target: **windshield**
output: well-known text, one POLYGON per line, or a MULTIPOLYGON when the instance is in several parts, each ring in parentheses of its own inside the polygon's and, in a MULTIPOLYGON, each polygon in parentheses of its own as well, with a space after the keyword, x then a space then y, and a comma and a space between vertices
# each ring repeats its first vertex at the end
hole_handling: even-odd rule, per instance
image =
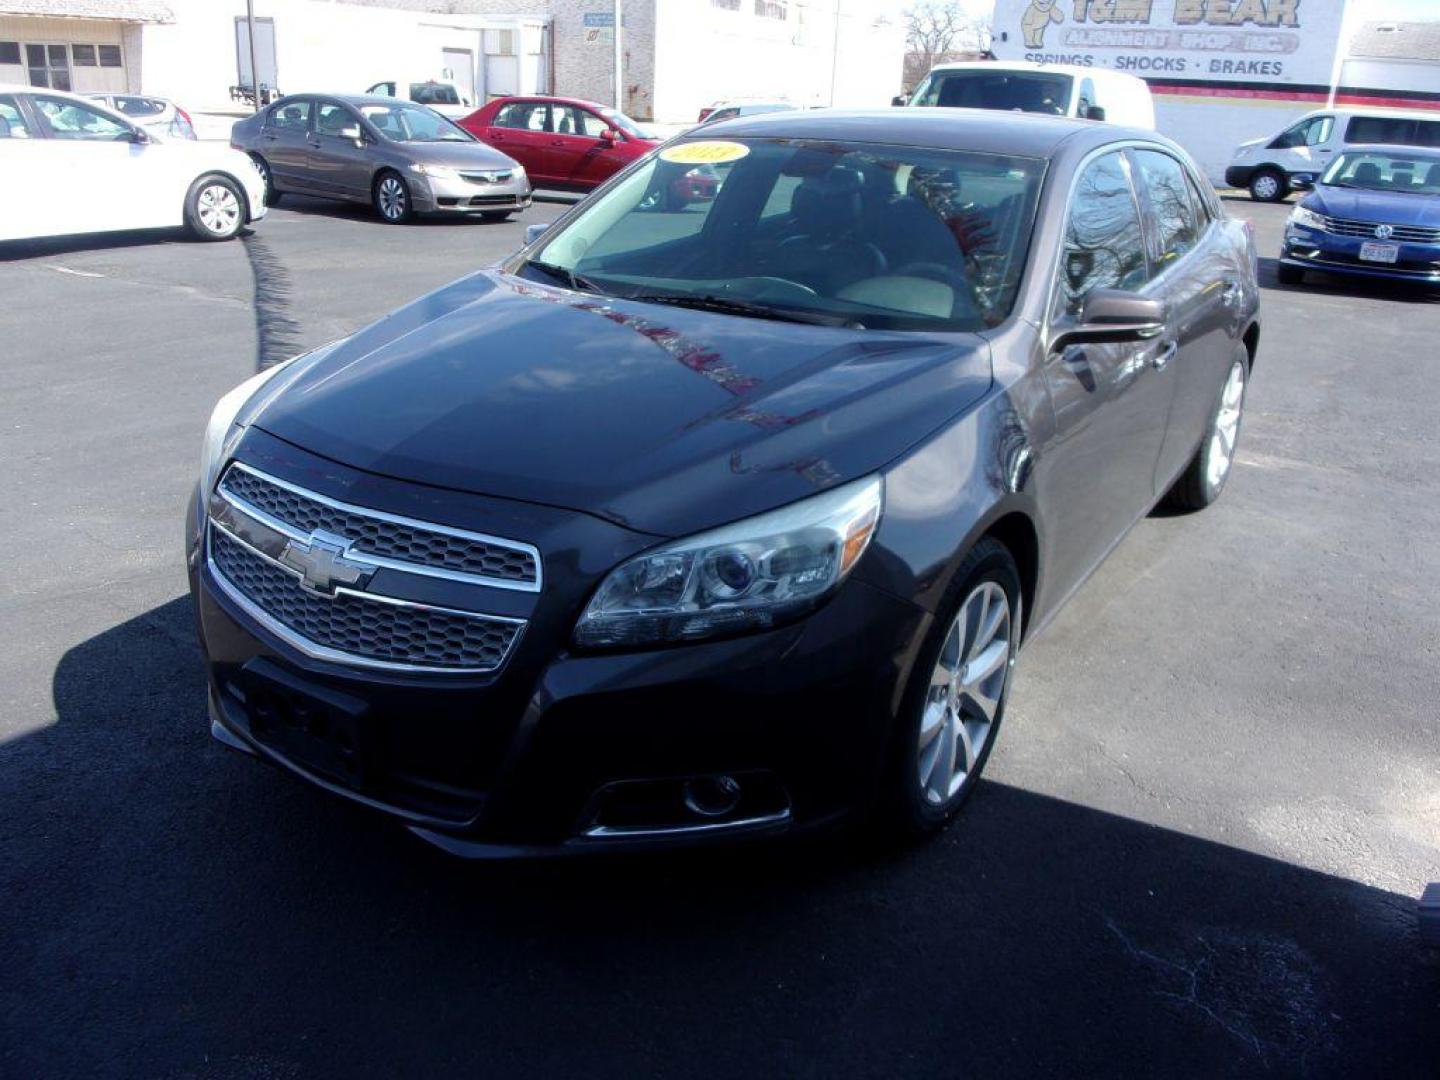
POLYGON ((1440 155, 1380 151, 1352 152, 1343 153, 1323 176, 1324 185, 1376 191, 1431 195, 1440 194, 1440 155))
POLYGON ((968 70, 932 72, 917 89, 910 104, 918 106, 956 107, 1062 115, 1068 115, 1073 80, 1069 75, 1041 72, 988 71, 968 70))
POLYGON ((600 114, 611 126, 620 130, 627 135, 641 139, 650 139, 654 137, 646 129, 624 114, 612 109, 600 109, 600 114))
POLYGON ((446 118, 426 107, 396 103, 384 105, 365 105, 360 108, 362 114, 384 137, 399 142, 441 142, 450 141, 463 142, 474 141, 472 136, 446 118))
POLYGON ((693 140, 672 144, 640 163, 539 247, 530 259, 512 267, 536 279, 622 297, 724 310, 736 314, 891 329, 972 330, 999 324, 1009 313, 1024 264, 1045 163, 1033 159, 893 146, 773 139, 693 140))

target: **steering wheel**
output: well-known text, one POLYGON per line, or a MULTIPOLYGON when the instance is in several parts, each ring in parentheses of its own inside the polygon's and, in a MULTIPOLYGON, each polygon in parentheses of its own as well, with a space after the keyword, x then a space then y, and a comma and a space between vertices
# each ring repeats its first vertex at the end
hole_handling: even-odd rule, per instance
POLYGON ((803 249, 822 257, 825 262, 865 268, 856 278, 879 276, 887 272, 888 261, 879 247, 872 243, 853 237, 840 237, 827 242, 808 235, 798 235, 785 238, 777 246, 777 251, 783 253, 809 245, 803 249))

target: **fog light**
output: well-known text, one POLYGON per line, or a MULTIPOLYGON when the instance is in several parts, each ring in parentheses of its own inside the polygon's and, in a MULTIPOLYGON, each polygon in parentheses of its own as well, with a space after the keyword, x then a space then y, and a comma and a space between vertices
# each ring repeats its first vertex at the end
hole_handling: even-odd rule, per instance
POLYGON ((686 807, 694 813, 706 817, 720 817, 733 811, 740 801, 741 785, 735 778, 727 775, 720 776, 696 778, 686 781, 684 788, 684 800, 686 807))

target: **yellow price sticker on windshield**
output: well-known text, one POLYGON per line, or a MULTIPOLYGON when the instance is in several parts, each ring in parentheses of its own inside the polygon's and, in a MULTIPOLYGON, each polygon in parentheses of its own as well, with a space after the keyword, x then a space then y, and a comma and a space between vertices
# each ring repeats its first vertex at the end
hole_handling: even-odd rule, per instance
POLYGON ((721 164, 735 161, 747 156, 750 151, 749 147, 740 143, 728 141, 709 140, 680 143, 661 150, 658 156, 661 160, 672 163, 696 165, 707 164, 721 164))

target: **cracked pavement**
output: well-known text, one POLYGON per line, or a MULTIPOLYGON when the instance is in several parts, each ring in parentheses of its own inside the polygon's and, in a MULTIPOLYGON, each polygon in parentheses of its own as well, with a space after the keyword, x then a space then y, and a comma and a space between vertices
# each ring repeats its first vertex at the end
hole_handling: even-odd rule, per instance
POLYGON ((1347 1076, 1434 1077, 1440 1064, 1440 958, 1420 948, 1412 900, 1440 871, 1440 368, 1440 301, 1411 292, 1334 283, 1279 289, 1270 262, 1287 208, 1226 203, 1256 224, 1262 256, 1264 332, 1235 474, 1220 504, 1202 515, 1145 519, 1024 656, 988 777, 955 827, 927 848, 876 855, 844 840, 807 847, 552 865, 463 864, 441 857, 391 825, 217 748, 209 739, 181 557, 181 518, 210 404, 259 365, 338 336, 518 245, 524 223, 555 219, 563 208, 541 204, 503 226, 459 222, 388 228, 366 211, 290 198, 241 243, 202 245, 157 235, 0 247, 0 328, 6 379, 0 399, 0 636, 0 1070, 0 1076, 168 1077, 542 1075, 1347 1076))

